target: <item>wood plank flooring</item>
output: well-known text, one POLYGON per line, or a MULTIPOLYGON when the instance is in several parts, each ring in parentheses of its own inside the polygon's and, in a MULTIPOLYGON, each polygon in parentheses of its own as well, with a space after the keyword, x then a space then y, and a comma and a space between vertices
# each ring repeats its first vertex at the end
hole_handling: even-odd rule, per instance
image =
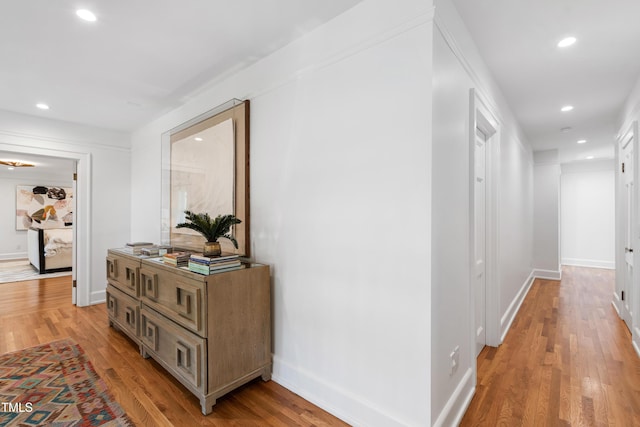
POLYGON ((538 280, 534 283, 502 345, 498 348, 485 347, 478 358, 478 383, 475 395, 460 426, 640 426, 640 360, 632 348, 630 332, 619 318, 611 304, 614 288, 614 272, 610 270, 564 267, 562 282, 538 280))
POLYGON ((266 382, 258 379, 219 399, 212 414, 205 416, 201 414, 198 400, 151 359, 143 359, 138 352, 138 347, 108 325, 107 316, 104 304, 83 308, 77 308, 71 304, 71 277, 65 277, 0 284, 0 354, 67 337, 71 337, 79 343, 114 396, 134 422, 139 426, 346 426, 343 422, 272 381, 266 382))
MULTIPOLYGON (((478 384, 476 394, 461 424, 469 426, 640 426, 640 362, 632 347, 630 334, 611 306, 614 278, 613 271, 565 267, 562 282, 538 280, 531 288, 502 346, 497 349, 486 347, 478 358, 478 384)), ((104 305, 76 309, 70 302, 70 276, 35 281, 0 284, 0 354, 66 337, 72 337, 84 348, 99 374, 130 417, 140 426, 345 426, 341 421, 273 382, 255 381, 220 399, 211 416, 201 416, 198 400, 154 362, 140 357, 136 346, 121 334, 109 327, 104 305)))

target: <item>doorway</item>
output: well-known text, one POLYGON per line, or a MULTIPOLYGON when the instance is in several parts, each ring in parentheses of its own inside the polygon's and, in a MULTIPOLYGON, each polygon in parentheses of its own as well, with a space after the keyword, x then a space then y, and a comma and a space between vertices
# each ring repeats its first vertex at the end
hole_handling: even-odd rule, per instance
POLYGON ((634 267, 635 249, 634 237, 637 233, 636 226, 637 213, 636 204, 636 165, 635 158, 637 152, 635 124, 619 141, 618 152, 618 200, 619 205, 618 228, 618 237, 616 247, 618 255, 618 270, 617 279, 618 285, 614 297, 620 316, 630 330, 633 334, 634 303, 636 290, 636 283, 634 267))
POLYGON ((37 280, 48 277, 61 275, 72 276, 73 254, 73 219, 76 199, 73 178, 76 171, 76 160, 55 157, 0 151, 0 158, 10 161, 18 161, 28 166, 3 165, 0 169, 0 193, 6 202, 2 208, 3 221, 0 228, 3 238, 0 244, 0 257, 3 261, 0 265, 3 282, 14 281, 37 280), (39 232, 29 228, 44 229, 39 232))
POLYGON ((472 89, 470 93, 470 187, 470 255, 471 265, 470 269, 471 320, 471 338, 476 357, 486 345, 497 347, 500 343, 499 288, 497 269, 498 255, 497 231, 498 227, 498 195, 497 186, 499 174, 499 124, 487 104, 476 90, 472 89))
POLYGON ((76 175, 77 179, 74 183, 75 190, 74 199, 75 206, 74 211, 74 246, 72 266, 72 278, 74 285, 72 292, 72 302, 80 307, 90 305, 91 264, 90 259, 90 186, 91 166, 89 153, 62 151, 30 146, 32 142, 29 138, 10 136, 3 136, 3 140, 8 142, 0 142, 0 150, 18 155, 28 154, 73 160, 76 164, 76 175))

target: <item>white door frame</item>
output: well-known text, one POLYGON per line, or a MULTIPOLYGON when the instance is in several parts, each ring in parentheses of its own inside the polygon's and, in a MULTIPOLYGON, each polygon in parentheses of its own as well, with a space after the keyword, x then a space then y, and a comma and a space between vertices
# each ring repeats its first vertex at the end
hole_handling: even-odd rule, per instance
MULTIPOLYGON (((14 143, 8 143, 0 142, 0 150, 20 154, 31 154, 75 160, 77 165, 77 194, 75 194, 77 211, 74 215, 74 227, 75 239, 73 263, 72 267, 76 281, 76 304, 81 307, 90 305, 91 263, 90 204, 91 172, 91 157, 90 153, 75 152, 27 146, 20 144, 21 141, 14 143)), ((21 140, 33 142, 30 138, 2 135, 3 140, 21 140)))
POLYGON ((486 175, 488 138, 483 131, 487 126, 478 126, 475 130, 474 158, 472 171, 473 203, 471 210, 473 214, 473 227, 470 241, 473 245, 473 255, 471 269, 474 293, 475 309, 475 352, 476 358, 487 344, 486 335, 486 252, 486 226, 487 222, 486 213, 487 196, 486 191, 487 182, 486 175))
MULTIPOLYGON (((615 176, 616 184, 616 243, 615 247, 616 257, 616 288, 614 292, 612 304, 622 319, 624 309, 620 291, 626 290, 625 281, 626 266, 624 249, 626 237, 625 233, 626 229, 624 213, 622 211, 624 199, 626 196, 624 179, 621 172, 621 162, 622 148, 625 143, 633 144, 634 201, 635 205, 631 208, 636 212, 636 218, 631 225, 632 229, 633 262, 635 266, 640 266, 640 228, 638 222, 640 220, 638 206, 640 192, 638 178, 640 174, 640 165, 638 161, 640 157, 639 148, 638 121, 633 121, 617 139, 616 150, 616 172, 615 176)), ((632 342, 638 356, 640 356, 640 319, 638 319, 640 311, 640 279, 634 271, 630 304, 633 315, 631 328, 632 342)))
MULTIPOLYGON (((474 262, 473 250, 475 246, 474 235, 474 169, 476 128, 480 129, 487 137, 486 150, 486 253, 486 292, 485 305, 486 345, 497 347, 501 344, 500 301, 500 289, 498 269, 499 255, 499 214, 500 142, 500 126, 496 116, 489 107, 488 104, 477 90, 472 88, 470 94, 469 147, 469 189, 469 199, 470 213, 469 217, 470 231, 469 257, 470 263, 474 262)), ((475 312, 475 289, 473 277, 475 269, 471 264, 469 277, 470 297, 469 305, 470 311, 470 348, 475 349, 476 341, 475 312)), ((476 363, 472 363, 475 379, 476 375, 476 363)))

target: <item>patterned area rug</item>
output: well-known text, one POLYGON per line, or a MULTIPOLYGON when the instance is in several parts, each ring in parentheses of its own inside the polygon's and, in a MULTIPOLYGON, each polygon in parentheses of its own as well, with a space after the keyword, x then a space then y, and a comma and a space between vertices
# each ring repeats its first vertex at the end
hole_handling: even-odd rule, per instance
POLYGON ((104 382, 97 374, 79 345, 70 339, 66 339, 6 354, 0 356, 0 427, 11 426, 54 426, 58 427, 79 426, 130 426, 134 425, 108 391, 104 382))
POLYGON ((6 261, 0 262, 0 283, 16 282, 21 281, 41 279, 45 278, 72 275, 71 271, 53 273, 39 274, 37 270, 30 264, 28 260, 17 260, 15 261, 6 261))

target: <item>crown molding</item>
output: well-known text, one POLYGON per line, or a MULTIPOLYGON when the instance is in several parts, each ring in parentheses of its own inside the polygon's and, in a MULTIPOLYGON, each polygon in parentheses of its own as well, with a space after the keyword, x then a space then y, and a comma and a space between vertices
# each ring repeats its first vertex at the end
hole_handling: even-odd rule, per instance
POLYGON ((99 149, 112 150, 130 153, 132 149, 113 145, 78 140, 66 139, 12 131, 0 130, 0 143, 6 143, 10 145, 15 145, 19 147, 34 146, 31 143, 35 141, 58 144, 69 147, 69 149, 60 149, 49 147, 47 149, 64 152, 72 151, 73 152, 88 152, 88 149, 99 149))

